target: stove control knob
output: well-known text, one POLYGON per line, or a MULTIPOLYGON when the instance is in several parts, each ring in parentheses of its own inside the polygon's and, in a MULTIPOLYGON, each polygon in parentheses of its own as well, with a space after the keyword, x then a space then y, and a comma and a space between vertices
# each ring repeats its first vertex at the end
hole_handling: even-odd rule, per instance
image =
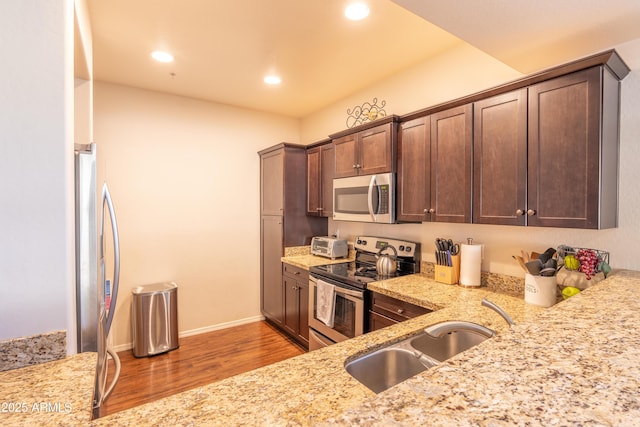
POLYGON ((404 251, 405 249, 404 245, 400 245, 399 248, 400 251, 404 251))
POLYGON ((366 246, 367 245, 367 241, 366 240, 362 240, 361 243, 361 244, 366 246))
POLYGON ((411 252, 412 248, 411 246, 407 246, 406 248, 406 252, 411 252))
POLYGON ((362 242, 359 238, 356 243, 359 244, 363 243, 362 242))

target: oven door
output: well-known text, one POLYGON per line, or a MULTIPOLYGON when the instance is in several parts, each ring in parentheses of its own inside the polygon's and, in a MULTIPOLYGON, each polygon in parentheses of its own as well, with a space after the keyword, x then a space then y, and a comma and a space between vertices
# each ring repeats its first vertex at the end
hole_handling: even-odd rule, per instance
POLYGON ((386 223, 393 223, 395 219, 395 185, 393 173, 380 174, 334 179, 333 186, 334 212, 333 216, 334 220, 386 223))
POLYGON ((364 328, 364 290, 358 290, 348 289, 342 284, 337 281, 325 278, 321 279, 336 286, 335 291, 335 302, 334 307, 335 315, 333 328, 328 327, 326 324, 317 318, 317 289, 316 285, 317 281, 316 277, 310 276, 309 303, 309 327, 335 342, 340 342, 353 337, 363 334, 364 328))

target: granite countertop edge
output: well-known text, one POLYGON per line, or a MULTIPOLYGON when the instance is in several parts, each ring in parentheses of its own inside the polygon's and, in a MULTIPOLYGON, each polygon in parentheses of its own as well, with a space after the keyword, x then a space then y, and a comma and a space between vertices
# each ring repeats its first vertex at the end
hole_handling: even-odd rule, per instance
MULTIPOLYGON (((640 272, 622 271, 577 295, 548 309, 526 304, 522 298, 492 292, 484 288, 467 288, 439 283, 420 273, 371 283, 372 290, 432 309, 431 313, 325 348, 95 420, 88 425, 354 425, 504 425, 521 424, 544 425, 554 424, 627 425, 640 418, 640 404, 631 390, 637 390, 640 383, 640 333, 635 326, 640 322, 640 272), (417 333, 429 325, 446 320, 473 321, 495 330, 497 336, 379 394, 375 394, 351 377, 344 369, 345 361, 417 333), (497 313, 479 304, 484 297, 492 300, 512 316, 517 325, 511 329, 497 313)), ((67 424, 72 420, 85 419, 89 415, 95 355, 70 356, 64 360, 0 374, 0 379, 15 386, 34 385, 54 367, 55 384, 67 383, 75 388, 80 376, 86 384, 79 398, 87 405, 68 419, 63 413, 50 424, 67 424)), ((3 393, 3 399, 20 399, 20 394, 3 393)), ((302 269, 309 264, 298 258, 302 269)), ((17 424, 27 421, 16 417, 17 424)))

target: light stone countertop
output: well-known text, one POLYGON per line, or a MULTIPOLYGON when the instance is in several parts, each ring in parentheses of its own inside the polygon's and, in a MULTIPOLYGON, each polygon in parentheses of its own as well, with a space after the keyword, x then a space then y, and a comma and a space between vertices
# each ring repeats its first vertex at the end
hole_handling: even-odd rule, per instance
MULTIPOLYGON (((319 350, 102 418, 89 425, 134 425, 138 426, 213 425, 227 426, 240 425, 376 425, 504 426, 509 425, 637 425, 640 418, 640 296, 640 272, 621 272, 576 296, 547 309, 526 304, 521 298, 492 293, 485 288, 466 288, 438 283, 420 274, 376 282, 370 286, 374 290, 437 310, 426 315, 319 350), (345 361, 416 333, 428 325, 446 320, 469 320, 497 330, 497 336, 451 359, 377 395, 351 377, 344 369, 345 361), (485 296, 507 310, 517 324, 511 330, 500 316, 479 304, 485 296)), ((83 387, 87 408, 58 418, 34 418, 42 415, 30 413, 28 419, 1 414, 0 420, 19 425, 52 424, 76 425, 77 419, 88 419, 95 359, 88 360, 73 373, 67 360, 1 373, 2 399, 56 399, 54 394, 40 392, 37 377, 58 363, 68 366, 52 380, 63 393, 71 387, 83 387), (4 390, 7 373, 32 373, 12 385, 27 394, 7 394, 4 390)))
POLYGON ((84 426, 90 423, 94 383, 94 377, 97 360, 97 353, 82 353, 59 360, 7 371, 0 372, 0 426, 84 426))
POLYGON ((549 309, 528 305, 522 299, 490 292, 485 289, 444 285, 420 275, 409 276, 377 282, 371 286, 377 291, 440 309, 426 315, 319 350, 98 420, 95 425, 329 425, 497 425, 634 425, 640 417, 640 333, 635 326, 640 322, 640 272, 620 272, 606 281, 549 309), (498 331, 499 335, 376 396, 344 371, 344 361, 373 350, 388 342, 402 339, 433 323, 453 319, 475 321, 498 331), (518 324, 511 330, 500 316, 479 304, 484 296, 502 306, 518 324))
POLYGON ((282 262, 285 262, 291 265, 307 270, 311 267, 323 265, 343 263, 347 262, 351 262, 355 260, 355 256, 353 252, 351 252, 348 257, 342 258, 338 258, 334 260, 316 255, 308 254, 290 256, 286 256, 281 258, 282 262))

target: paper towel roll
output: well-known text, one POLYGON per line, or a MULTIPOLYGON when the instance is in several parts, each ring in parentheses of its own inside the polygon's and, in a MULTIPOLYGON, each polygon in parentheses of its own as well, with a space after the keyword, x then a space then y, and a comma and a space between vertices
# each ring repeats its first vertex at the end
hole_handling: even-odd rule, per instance
POLYGON ((482 250, 482 244, 462 244, 461 249, 460 283, 462 286, 481 286, 481 272, 482 250))

